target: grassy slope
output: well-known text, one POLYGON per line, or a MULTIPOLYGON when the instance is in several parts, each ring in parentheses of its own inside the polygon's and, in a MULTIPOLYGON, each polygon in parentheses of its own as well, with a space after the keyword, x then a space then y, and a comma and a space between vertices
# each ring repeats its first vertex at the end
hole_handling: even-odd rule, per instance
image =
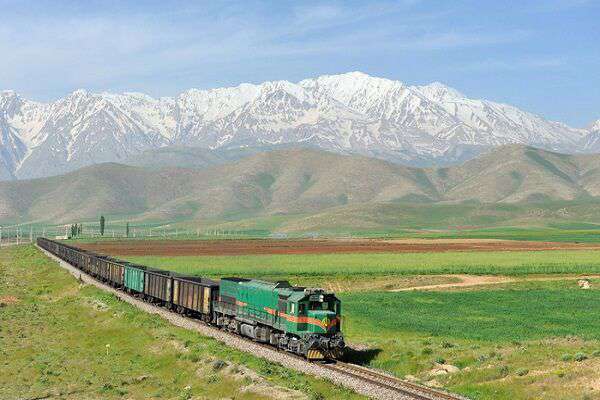
MULTIPOLYGON (((256 154, 233 163, 200 170, 168 168, 159 171, 116 164, 103 164, 85 168, 63 176, 35 180, 0 183, 0 220, 5 225, 12 221, 95 221, 102 212, 112 219, 128 219, 186 224, 199 221, 204 227, 221 225, 225 228, 259 230, 265 227, 287 232, 345 232, 410 228, 446 228, 459 225, 482 226, 548 224, 556 221, 573 222, 598 221, 598 181, 600 160, 598 156, 567 156, 521 146, 506 146, 460 166, 441 169, 413 169, 359 156, 343 156, 316 150, 282 150, 256 154)), ((194 152, 185 156, 194 159, 194 152)))
POLYGON ((0 250, 0 301, 5 303, 0 311, 0 395, 2 399, 56 397, 73 399, 88 398, 178 398, 185 399, 193 397, 251 399, 282 396, 281 385, 303 392, 314 398, 351 398, 358 397, 329 383, 299 374, 224 346, 215 341, 172 326, 157 316, 146 314, 93 287, 79 285, 73 277, 43 256, 31 246, 21 246, 0 250), (229 365, 221 369, 210 366, 217 359, 229 365), (246 371, 247 367, 257 372, 258 376, 246 371))
MULTIPOLYGON (((422 204, 395 202, 359 204, 333 208, 311 215, 299 217, 290 217, 285 220, 280 218, 274 226, 275 230, 291 233, 298 232, 315 232, 337 234, 351 234, 376 236, 402 234, 403 230, 428 229, 449 230, 451 234, 460 236, 463 232, 484 230, 490 226, 500 230, 512 227, 519 229, 550 229, 555 227, 586 226, 592 229, 597 228, 600 218, 597 212, 600 203, 594 199, 572 201, 547 201, 506 204, 484 204, 473 202, 466 202, 451 204, 421 203, 422 204)), ((238 222, 219 225, 225 228, 252 227, 252 220, 244 220, 238 222)), ((560 232, 574 229, 554 228, 560 232)))

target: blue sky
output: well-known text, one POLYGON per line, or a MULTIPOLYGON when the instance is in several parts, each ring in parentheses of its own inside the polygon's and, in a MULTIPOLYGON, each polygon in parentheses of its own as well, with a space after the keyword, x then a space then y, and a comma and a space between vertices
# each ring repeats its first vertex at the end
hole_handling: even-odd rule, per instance
POLYGON ((238 2, 204 1, 12 1, 0 0, 0 89, 14 89, 27 98, 44 101, 58 98, 78 88, 100 91, 140 91, 155 96, 169 96, 192 87, 205 88, 282 79, 297 81, 308 77, 359 70, 372 75, 400 80, 410 85, 440 81, 473 97, 505 102, 574 126, 583 126, 600 117, 600 0, 489 1, 427 0, 306 2, 300 1, 238 2))

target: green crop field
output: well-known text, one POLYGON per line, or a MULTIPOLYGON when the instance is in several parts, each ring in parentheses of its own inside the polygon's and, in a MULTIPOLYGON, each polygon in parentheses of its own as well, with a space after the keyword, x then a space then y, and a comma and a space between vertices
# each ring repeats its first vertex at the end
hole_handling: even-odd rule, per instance
POLYGON ((173 326, 159 317, 147 314, 94 287, 79 284, 76 279, 38 252, 33 246, 28 245, 0 249, 0 399, 43 399, 50 398, 73 399, 91 398, 114 399, 182 399, 219 398, 252 399, 278 398, 303 394, 315 399, 361 398, 324 381, 287 370, 282 367, 226 347, 213 340, 173 326))
POLYGON ((578 250, 556 251, 546 251, 453 252, 435 253, 377 253, 282 255, 208 256, 156 257, 158 256, 127 257, 128 260, 155 267, 191 274, 215 276, 237 275, 241 276, 271 278, 291 277, 300 279, 319 276, 343 277, 365 275, 371 277, 379 275, 489 274, 496 275, 559 274, 592 273, 600 273, 600 251, 588 250, 578 250))
MULTIPOLYGON (((491 289, 392 293, 388 292, 348 293, 341 296, 344 305, 345 315, 343 328, 348 341, 363 350, 352 355, 358 359, 401 376, 412 375, 426 381, 431 380, 430 372, 435 361, 460 367, 461 372, 433 377, 435 381, 453 390, 478 399, 586 399, 600 396, 598 389, 593 390, 591 383, 597 379, 597 369, 600 364, 600 321, 592 316, 591 312, 600 308, 600 290, 580 290, 574 278, 568 281, 509 284, 491 289)), ((594 280, 592 286, 599 285, 600 281, 594 280)))

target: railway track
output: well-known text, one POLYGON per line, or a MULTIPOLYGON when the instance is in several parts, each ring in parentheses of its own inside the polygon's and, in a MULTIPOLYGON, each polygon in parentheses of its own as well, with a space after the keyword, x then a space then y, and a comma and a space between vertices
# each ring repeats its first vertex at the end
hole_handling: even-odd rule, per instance
POLYGON ((357 365, 338 361, 335 364, 325 365, 325 367, 348 375, 360 379, 370 382, 371 384, 380 386, 389 390, 396 391, 399 395, 420 400, 469 400, 462 396, 403 380, 393 376, 364 367, 357 365))
MULTIPOLYGON (((389 392, 393 392, 398 394, 400 398, 419 400, 470 400, 466 397, 451 393, 443 390, 404 380, 388 374, 355 364, 337 361, 329 363, 327 362, 316 363, 320 367, 346 375, 354 379, 360 380, 381 388, 389 392)), ((243 340, 247 340, 262 347, 277 351, 282 352, 291 357, 305 363, 307 362, 303 357, 290 353, 285 352, 268 345, 254 342, 249 339, 243 338, 243 340)))
POLYGON ((271 346, 259 343, 247 338, 236 335, 207 324, 199 320, 187 317, 149 303, 144 302, 139 299, 105 284, 45 250, 36 246, 45 254, 56 261, 75 276, 84 281, 114 294, 121 299, 147 312, 157 313, 175 325, 188 329, 196 330, 203 334, 214 338, 228 345, 248 352, 302 372, 330 379, 334 382, 347 387, 357 392, 376 399, 421 400, 469 400, 465 397, 400 379, 390 375, 357 365, 338 361, 333 363, 312 363, 297 355, 277 349, 271 346), (267 354, 257 354, 256 350, 251 349, 263 349, 267 354), (236 344, 240 342, 246 343, 246 349, 236 344), (275 353, 275 358, 267 353, 275 353))

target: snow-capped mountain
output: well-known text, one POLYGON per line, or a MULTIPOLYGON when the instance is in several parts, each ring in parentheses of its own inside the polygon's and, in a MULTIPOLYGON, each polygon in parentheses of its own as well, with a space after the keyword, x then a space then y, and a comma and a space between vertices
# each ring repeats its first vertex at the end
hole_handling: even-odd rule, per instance
POLYGON ((358 71, 347 74, 324 76, 295 83, 280 81, 206 90, 189 90, 174 98, 154 98, 140 93, 96 94, 80 90, 49 104, 28 101, 11 91, 0 92, 0 179, 38 177, 61 173, 94 163, 123 160, 146 150, 173 144, 205 147, 211 149, 248 146, 300 143, 344 153, 357 153, 417 165, 461 161, 493 146, 515 143, 568 152, 600 151, 600 121, 588 130, 571 128, 504 104, 470 99, 456 90, 437 82, 424 86, 407 86, 401 82, 369 76, 358 71))

